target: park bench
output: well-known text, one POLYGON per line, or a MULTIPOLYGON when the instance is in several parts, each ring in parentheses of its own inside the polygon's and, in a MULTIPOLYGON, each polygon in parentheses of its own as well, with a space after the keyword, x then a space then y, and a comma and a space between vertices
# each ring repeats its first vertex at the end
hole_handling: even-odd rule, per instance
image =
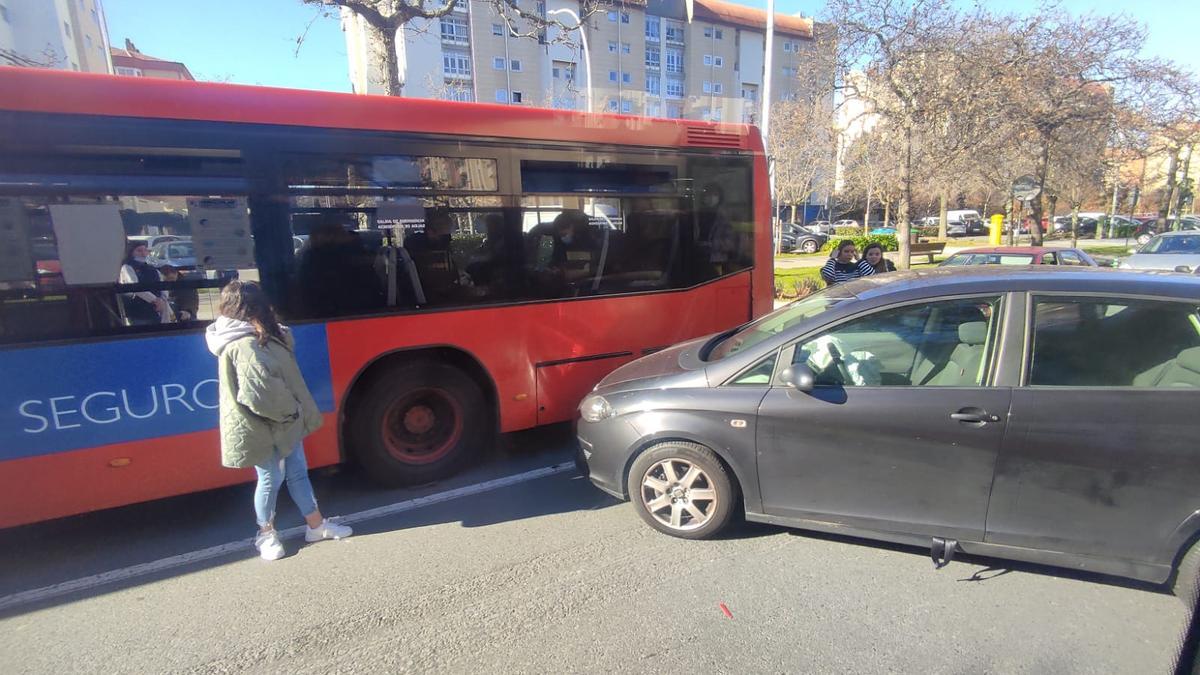
POLYGON ((918 242, 910 244, 910 251, 909 259, 910 265, 914 257, 927 257, 930 264, 934 263, 934 255, 939 255, 944 252, 945 242, 918 242))

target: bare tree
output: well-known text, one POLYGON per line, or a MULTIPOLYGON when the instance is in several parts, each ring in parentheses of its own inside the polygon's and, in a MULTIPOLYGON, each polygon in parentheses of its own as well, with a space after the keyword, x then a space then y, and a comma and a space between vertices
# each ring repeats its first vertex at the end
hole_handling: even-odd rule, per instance
MULTIPOLYGON (((379 61, 384 67, 384 93, 393 96, 402 96, 403 84, 400 79, 400 67, 397 51, 397 35, 402 28, 415 19, 438 19, 452 13, 458 5, 469 0, 300 0, 303 4, 317 6, 324 12, 346 10, 360 17, 371 29, 379 61)), ((545 39, 548 27, 557 27, 560 34, 553 40, 569 42, 571 33, 583 25, 565 24, 555 19, 549 18, 535 9, 520 6, 519 0, 487 0, 496 15, 502 19, 511 35, 518 38, 545 39)), ((581 20, 597 11, 605 0, 581 0, 579 13, 581 20)), ((301 36, 297 43, 302 43, 305 37, 301 36)))
MULTIPOLYGON (((928 131, 944 124, 948 115, 963 112, 976 103, 972 93, 983 88, 964 87, 964 77, 977 71, 960 65, 973 59, 979 39, 982 9, 963 12, 954 0, 830 0, 827 5, 828 21, 838 28, 840 87, 845 96, 867 99, 895 141, 898 152, 895 173, 899 188, 897 212, 900 268, 909 264, 913 194, 921 164, 920 153, 928 131), (867 87, 858 86, 858 79, 845 76, 857 67, 867 74, 867 87)), ((970 139, 952 138, 957 132, 947 128, 947 139, 969 145, 970 139)))

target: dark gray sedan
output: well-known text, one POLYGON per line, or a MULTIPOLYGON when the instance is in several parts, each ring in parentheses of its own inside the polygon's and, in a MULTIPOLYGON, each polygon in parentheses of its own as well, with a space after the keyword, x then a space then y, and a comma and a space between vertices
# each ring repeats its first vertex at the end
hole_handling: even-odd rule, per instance
POLYGON ((581 459, 594 485, 632 503, 643 520, 664 533, 687 538, 704 538, 719 532, 739 510, 750 520, 931 547, 935 560, 946 561, 957 551, 1083 569, 1174 585, 1176 592, 1188 593, 1200 567, 1200 315, 1200 281, 1190 276, 1081 268, 983 267, 904 272, 839 284, 729 332, 681 344, 624 366, 605 378, 581 405, 581 459))

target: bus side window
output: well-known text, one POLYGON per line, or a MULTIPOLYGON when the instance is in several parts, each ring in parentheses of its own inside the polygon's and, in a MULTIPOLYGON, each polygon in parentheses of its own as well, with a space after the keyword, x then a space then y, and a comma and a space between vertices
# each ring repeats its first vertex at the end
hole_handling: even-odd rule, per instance
POLYGON ((720 161, 708 159, 694 159, 689 162, 689 172, 692 180, 695 215, 694 240, 695 244, 691 260, 694 279, 701 282, 753 267, 754 219, 750 161, 723 157, 720 161))

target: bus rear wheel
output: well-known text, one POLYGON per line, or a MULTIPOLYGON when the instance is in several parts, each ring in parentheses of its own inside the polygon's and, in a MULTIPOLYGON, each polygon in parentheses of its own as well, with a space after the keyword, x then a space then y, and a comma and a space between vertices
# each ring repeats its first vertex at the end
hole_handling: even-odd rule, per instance
POLYGON ((488 437, 490 419, 482 392, 474 380, 452 365, 438 362, 411 363, 390 368, 374 377, 367 385, 351 415, 348 435, 353 444, 351 450, 373 479, 389 486, 402 486, 426 483, 449 477, 461 469, 477 453, 488 437))

